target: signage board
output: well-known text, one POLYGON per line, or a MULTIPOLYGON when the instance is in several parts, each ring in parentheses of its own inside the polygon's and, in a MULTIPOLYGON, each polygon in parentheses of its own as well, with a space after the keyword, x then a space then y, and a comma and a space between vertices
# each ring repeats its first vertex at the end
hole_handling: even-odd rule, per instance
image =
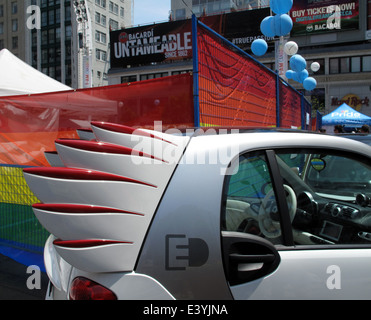
MULTIPOLYGON (((192 59, 192 23, 190 19, 185 20, 173 21, 163 23, 124 29, 110 32, 111 54, 111 68, 126 68, 129 66, 147 65, 151 63, 173 61, 188 59, 192 59)), ((246 49, 250 47, 252 41, 258 38, 264 38, 269 41, 274 38, 266 38, 261 34, 260 27, 260 21, 270 14, 269 7, 264 9, 248 10, 198 18, 206 25, 242 49, 246 49)))
POLYGON ((293 27, 291 32, 291 36, 299 36, 322 33, 343 31, 355 29, 359 29, 359 0, 294 0, 290 15, 293 21, 293 27))

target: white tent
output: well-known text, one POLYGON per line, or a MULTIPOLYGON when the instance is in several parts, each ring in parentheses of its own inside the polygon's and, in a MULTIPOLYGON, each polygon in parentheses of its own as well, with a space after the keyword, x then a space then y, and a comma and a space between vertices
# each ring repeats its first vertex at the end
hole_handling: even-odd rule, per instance
POLYGON ((40 72, 20 59, 18 58, 6 49, 0 50, 0 96, 6 96, 27 94, 31 94, 51 92, 71 90, 71 88, 40 72))

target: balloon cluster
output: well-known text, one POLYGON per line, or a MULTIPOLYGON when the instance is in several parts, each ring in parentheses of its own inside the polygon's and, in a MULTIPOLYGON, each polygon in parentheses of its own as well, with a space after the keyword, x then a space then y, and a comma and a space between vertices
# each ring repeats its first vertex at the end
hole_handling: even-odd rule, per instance
MULTIPOLYGON (((263 19, 260 25, 261 32, 267 37, 283 36, 289 33, 293 27, 293 23, 291 17, 287 13, 291 8, 293 4, 293 0, 271 0, 270 5, 271 9, 276 15, 267 17, 263 19)), ((258 56, 264 55, 266 53, 268 46, 264 39, 258 39, 253 42, 251 48, 253 53, 258 56)))
MULTIPOLYGON (((311 91, 316 87, 317 83, 313 77, 309 77, 309 73, 306 69, 307 62, 301 55, 297 54, 298 47, 296 43, 292 41, 288 41, 284 46, 284 50, 287 55, 291 55, 289 62, 291 70, 286 70, 286 77, 302 84, 305 90, 311 91)), ((319 70, 320 66, 317 62, 312 62, 311 67, 312 71, 315 72, 319 70)))
MULTIPOLYGON (((285 36, 291 31, 293 24, 291 17, 286 13, 291 10, 293 4, 293 0, 270 0, 270 5, 271 9, 276 15, 267 17, 263 19, 260 25, 261 32, 267 37, 281 36, 285 36)), ((306 60, 301 55, 297 54, 298 48, 297 44, 292 41, 285 43, 284 50, 286 54, 292 56, 289 62, 291 70, 286 71, 286 77, 303 84, 304 89, 311 91, 316 87, 317 83, 313 77, 309 77, 309 73, 306 69, 306 60)), ((262 56, 267 52, 268 46, 267 42, 263 39, 257 39, 252 42, 251 49, 255 56, 262 56)), ((320 67, 318 63, 314 62, 311 66, 312 71, 317 72, 320 67)))

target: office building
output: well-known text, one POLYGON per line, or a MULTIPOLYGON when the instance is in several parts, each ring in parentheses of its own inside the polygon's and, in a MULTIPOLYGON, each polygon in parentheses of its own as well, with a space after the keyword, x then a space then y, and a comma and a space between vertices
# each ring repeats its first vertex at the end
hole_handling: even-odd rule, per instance
POLYGON ((51 77, 74 88, 91 87, 107 85, 107 73, 109 69, 109 31, 122 28, 132 24, 132 12, 133 0, 4 0, 0 0, 0 49, 6 48, 26 62, 51 77))

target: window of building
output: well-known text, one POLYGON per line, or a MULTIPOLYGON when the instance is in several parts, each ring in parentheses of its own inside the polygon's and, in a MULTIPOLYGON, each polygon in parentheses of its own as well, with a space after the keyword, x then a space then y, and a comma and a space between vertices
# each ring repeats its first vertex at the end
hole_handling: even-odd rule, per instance
POLYGON ((49 29, 49 44, 54 44, 55 42, 55 29, 49 29))
POLYGON ((43 27, 47 26, 48 23, 47 18, 47 12, 45 11, 44 10, 41 14, 41 26, 43 27))
POLYGON ((340 58, 340 73, 346 73, 350 72, 350 58, 348 57, 342 57, 344 58, 340 58))
POLYGON ((109 11, 114 14, 118 15, 119 8, 117 4, 113 3, 111 0, 109 3, 109 11))
POLYGON ((106 0, 95 0, 96 5, 97 5, 103 8, 106 8, 106 0))
POLYGON ((96 59, 102 61, 106 61, 107 57, 107 55, 106 51, 100 49, 96 49, 96 59))
POLYGON ((12 49, 18 49, 18 37, 16 36, 17 37, 12 37, 12 49))
POLYGON ((55 61, 55 50, 52 46, 50 49, 49 47, 48 54, 48 62, 50 63, 54 63, 55 61))
POLYGON ((175 71, 171 72, 171 75, 178 75, 188 73, 193 71, 191 70, 183 70, 179 71, 175 71))
POLYGON ((3 17, 4 15, 4 6, 2 5, 0 5, 0 17, 3 17))
POLYGON ((61 28, 59 27, 55 29, 56 39, 57 44, 59 41, 60 43, 61 37, 61 28))
POLYGON ((367 72, 371 71, 371 56, 355 56, 353 57, 347 57, 331 58, 329 61, 330 67, 330 71, 329 69, 330 74, 347 73, 352 73, 367 72))
POLYGON ((339 66, 338 59, 336 58, 334 59, 330 59, 329 61, 329 65, 330 69, 329 70, 330 74, 335 74, 339 73, 339 66))
POLYGON ((183 9, 176 9, 175 15, 175 19, 178 20, 182 20, 186 19, 186 12, 185 8, 181 8, 183 9))
POLYGON ((140 79, 141 81, 143 80, 154 79, 168 76, 170 74, 167 72, 158 72, 160 73, 156 73, 144 74, 140 75, 140 79))
POLYGON ((125 15, 125 11, 123 7, 120 7, 120 17, 123 18, 124 18, 125 15))
POLYGON ((106 26, 106 18, 107 20, 106 16, 98 12, 96 12, 95 19, 96 23, 103 26, 106 26))
POLYGON ((112 19, 110 19, 109 22, 110 30, 113 31, 117 30, 119 29, 119 25, 118 21, 116 21, 112 19))
POLYGON ((37 32, 33 31, 31 34, 32 38, 32 46, 35 47, 37 46, 37 32))
POLYGON ((362 63, 363 71, 366 72, 370 72, 371 70, 371 56, 366 56, 362 57, 362 63))
POLYGON ((65 21, 71 21, 71 10, 70 6, 66 6, 68 7, 65 7, 65 21))
POLYGON ((60 8, 57 8, 55 12, 55 23, 58 24, 62 21, 61 20, 60 8))
POLYGON ((47 45, 48 41, 48 31, 46 30, 42 30, 41 33, 41 45, 47 45))
POLYGON ((48 62, 48 50, 46 49, 42 49, 41 52, 41 63, 43 64, 47 64, 48 62))
POLYGON ((50 10, 48 13, 49 19, 49 25, 51 25, 55 24, 55 14, 54 10, 50 10))
POLYGON ((307 60, 308 72, 312 75, 324 75, 325 73, 325 59, 316 59, 314 60, 307 60), (320 66, 320 69, 318 71, 314 72, 312 71, 310 67, 313 62, 318 62, 320 66))
POLYGON ((351 57, 351 72, 361 72, 361 57, 351 57))
POLYGON ((122 76, 121 79, 121 83, 123 83, 136 82, 137 80, 137 76, 135 75, 131 75, 129 76, 122 76))
POLYGON ((67 26, 65 28, 65 40, 71 40, 72 36, 72 29, 71 25, 67 26))
POLYGON ((12 2, 11 5, 11 13, 13 14, 17 14, 18 10, 18 7, 17 2, 12 2))
POLYGON ((102 32, 97 30, 95 34, 95 39, 96 41, 101 43, 105 43, 107 42, 107 38, 106 34, 102 32))
POLYGON ((18 30, 18 19, 12 19, 12 30, 13 32, 17 32, 18 30))

